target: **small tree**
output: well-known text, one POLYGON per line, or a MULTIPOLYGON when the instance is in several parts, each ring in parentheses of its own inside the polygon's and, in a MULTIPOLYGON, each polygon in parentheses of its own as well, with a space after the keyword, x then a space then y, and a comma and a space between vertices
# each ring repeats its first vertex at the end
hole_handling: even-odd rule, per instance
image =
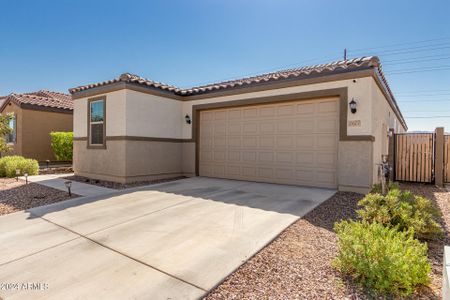
POLYGON ((7 152, 11 150, 11 147, 7 144, 6 137, 7 135, 11 133, 13 129, 9 127, 9 123, 10 121, 14 116, 12 113, 4 115, 0 115, 0 152, 7 152))
POLYGON ((51 140, 51 146, 55 156, 58 161, 72 161, 73 153, 73 132, 50 132, 51 140))

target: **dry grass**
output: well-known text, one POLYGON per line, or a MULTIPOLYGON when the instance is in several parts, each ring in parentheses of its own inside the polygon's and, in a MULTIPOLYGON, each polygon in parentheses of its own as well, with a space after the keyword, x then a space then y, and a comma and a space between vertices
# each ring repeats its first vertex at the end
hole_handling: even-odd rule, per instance
MULTIPOLYGON (((361 288, 350 279, 342 277, 331 265, 332 261, 337 254, 336 235, 333 230, 334 223, 343 219, 356 218, 357 202, 364 196, 354 193, 337 192, 337 194, 285 230, 279 237, 243 265, 208 295, 206 299, 380 299, 384 299, 361 288)), ((446 232, 445 237, 429 244, 429 258, 433 266, 431 276, 432 282, 429 287, 422 288, 411 298, 416 299, 441 299, 442 262, 443 244, 450 244, 449 236, 450 216, 450 193, 446 190, 429 185, 412 185, 402 184, 401 189, 409 189, 434 201, 441 210, 443 214, 442 224, 446 232)))

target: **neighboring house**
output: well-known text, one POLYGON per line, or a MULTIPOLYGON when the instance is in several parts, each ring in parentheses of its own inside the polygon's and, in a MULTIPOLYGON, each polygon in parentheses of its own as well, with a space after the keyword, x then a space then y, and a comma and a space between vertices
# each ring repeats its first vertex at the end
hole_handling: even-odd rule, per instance
POLYGON ((70 95, 43 90, 37 92, 18 94, 13 93, 0 99, 1 103, 0 110, 1 114, 13 113, 13 117, 10 122, 12 132, 7 138, 7 142, 12 146, 12 150, 10 154, 19 155, 40 161, 55 160, 50 143, 50 132, 55 131, 73 131, 73 103, 70 95))
POLYGON ((403 133, 408 128, 383 74, 378 57, 365 57, 356 59, 282 71, 236 80, 185 89, 156 82, 126 73, 115 79, 70 89, 74 102, 74 172, 79 175, 125 183, 136 181, 177 176, 205 176, 243 180, 323 187, 365 192, 379 180, 378 168, 382 155, 388 152, 388 129, 403 133), (349 103, 356 103, 356 113, 349 108, 349 103))

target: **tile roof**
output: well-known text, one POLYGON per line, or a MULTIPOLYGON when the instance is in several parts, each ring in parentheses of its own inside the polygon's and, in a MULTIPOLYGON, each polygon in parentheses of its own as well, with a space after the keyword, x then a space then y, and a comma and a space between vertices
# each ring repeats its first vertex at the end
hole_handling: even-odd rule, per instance
POLYGON ((166 91, 178 96, 188 96, 229 89, 280 81, 294 79, 300 79, 330 75, 368 69, 375 69, 377 74, 392 102, 401 116, 403 123, 406 127, 406 123, 403 118, 394 96, 383 73, 380 61, 375 55, 334 62, 284 70, 238 79, 198 86, 185 89, 147 79, 133 74, 125 73, 114 79, 93 84, 83 85, 68 90, 72 94, 93 88, 107 85, 119 82, 131 83, 166 91))
POLYGON ((368 68, 377 67, 381 64, 377 56, 370 56, 335 62, 285 70, 263 74, 261 75, 232 80, 189 88, 184 89, 147 79, 133 74, 125 73, 114 79, 97 83, 80 86, 68 90, 72 94, 78 92, 97 87, 119 82, 132 83, 168 91, 181 96, 186 96, 224 89, 280 80, 307 77, 318 75, 325 75, 368 68))
POLYGON ((71 95, 66 94, 62 93, 45 90, 40 90, 40 91, 28 93, 24 93, 20 94, 12 93, 6 96, 0 97, 0 101, 3 101, 0 104, 1 110, 10 100, 20 106, 27 105, 37 106, 45 108, 54 109, 58 109, 72 111, 73 109, 73 101, 71 95))

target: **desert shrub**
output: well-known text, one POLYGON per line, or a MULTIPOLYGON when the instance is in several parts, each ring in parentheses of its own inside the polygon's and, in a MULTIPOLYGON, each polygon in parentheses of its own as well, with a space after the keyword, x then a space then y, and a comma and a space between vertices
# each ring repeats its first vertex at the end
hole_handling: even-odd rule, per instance
POLYGON ((73 132, 50 132, 51 140, 51 145, 53 152, 55 156, 58 161, 72 161, 73 153, 73 132))
POLYGON ((395 228, 387 227, 375 222, 374 223, 349 221, 342 221, 334 225, 338 238, 339 253, 334 263, 338 270, 350 276, 363 285, 379 293, 406 296, 412 294, 418 285, 425 285, 429 283, 429 274, 431 266, 427 259, 427 245, 421 243, 414 237, 413 230, 399 231, 395 228))
POLYGON ((30 175, 37 175, 39 171, 39 166, 37 161, 32 159, 28 159, 21 156, 6 156, 0 159, 0 176, 3 177, 11 177, 11 178, 16 176, 16 170, 19 169, 21 174, 19 175, 24 175, 26 172, 30 175))
POLYGON ((386 196, 376 193, 367 194, 358 204, 362 208, 356 212, 362 220, 369 222, 377 222, 389 226, 396 226, 399 230, 404 231, 409 229, 413 229, 416 237, 423 239, 432 239, 444 233, 441 226, 437 221, 440 217, 440 212, 430 200, 420 196, 416 195, 409 191, 403 191, 395 188, 390 190, 386 196))

